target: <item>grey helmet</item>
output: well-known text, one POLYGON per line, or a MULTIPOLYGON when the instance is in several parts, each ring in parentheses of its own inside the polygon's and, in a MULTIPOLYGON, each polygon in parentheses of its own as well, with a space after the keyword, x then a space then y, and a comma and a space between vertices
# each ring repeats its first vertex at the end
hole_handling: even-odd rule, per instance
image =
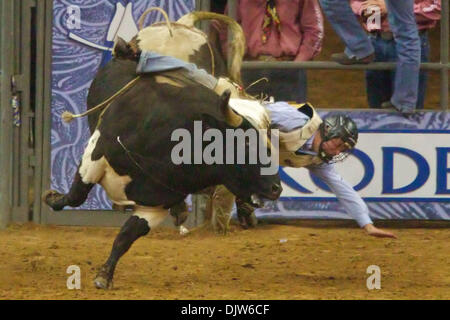
POLYGON ((324 118, 322 123, 319 128, 320 136, 321 134, 322 141, 319 148, 319 153, 318 155, 324 162, 331 163, 344 160, 355 146, 357 142, 358 136, 358 130, 355 122, 349 117, 340 114, 335 115, 331 115, 324 118), (335 138, 341 138, 348 147, 348 151, 341 152, 341 153, 335 156, 330 155, 325 152, 322 147, 323 143, 330 140, 335 138))

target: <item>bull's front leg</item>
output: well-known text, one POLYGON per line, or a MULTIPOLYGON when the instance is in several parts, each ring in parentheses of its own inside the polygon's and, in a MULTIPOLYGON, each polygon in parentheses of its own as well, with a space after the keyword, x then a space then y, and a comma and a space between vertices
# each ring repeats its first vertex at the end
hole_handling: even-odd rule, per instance
POLYGON ((174 225, 178 227, 182 225, 187 219, 189 214, 185 201, 184 200, 179 203, 176 204, 171 207, 170 206, 169 212, 171 216, 173 219, 174 225))
POLYGON ((237 200, 236 198, 237 213, 237 217, 240 225, 243 229, 246 229, 254 227, 257 225, 258 221, 255 214, 254 209, 250 204, 238 198, 237 200))
POLYGON ((95 287, 99 289, 112 289, 114 272, 119 259, 126 253, 134 242, 139 238, 148 234, 150 230, 160 224, 168 214, 167 210, 166 210, 161 207, 154 208, 137 206, 133 215, 125 222, 115 240, 109 257, 104 265, 100 269, 94 281, 95 287))
POLYGON ((169 210, 170 216, 172 217, 174 225, 179 228, 180 234, 183 235, 187 235, 190 231, 182 224, 186 222, 186 221, 189 215, 189 210, 188 212, 187 206, 184 200, 172 206, 169 210))

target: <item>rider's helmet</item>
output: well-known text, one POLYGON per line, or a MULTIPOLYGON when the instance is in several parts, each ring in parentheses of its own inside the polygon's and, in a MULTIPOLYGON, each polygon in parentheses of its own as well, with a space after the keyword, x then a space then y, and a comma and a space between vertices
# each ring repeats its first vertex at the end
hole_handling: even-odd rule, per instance
POLYGON ((354 148, 357 142, 358 136, 358 130, 356 124, 350 117, 343 115, 339 114, 335 115, 329 115, 324 118, 322 123, 319 128, 320 136, 321 134, 322 141, 319 148, 319 156, 324 162, 331 163, 341 161, 345 159, 351 152, 354 148), (335 138, 341 138, 346 145, 347 149, 339 154, 334 156, 328 154, 324 151, 322 147, 324 142, 328 141, 335 138))

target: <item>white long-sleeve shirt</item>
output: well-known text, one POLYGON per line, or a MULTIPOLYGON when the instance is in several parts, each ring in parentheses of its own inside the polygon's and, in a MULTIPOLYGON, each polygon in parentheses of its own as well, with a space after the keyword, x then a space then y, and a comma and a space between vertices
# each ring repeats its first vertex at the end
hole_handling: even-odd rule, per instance
MULTIPOLYGON (((320 179, 331 189, 347 213, 362 227, 369 223, 373 223, 369 215, 369 211, 367 206, 359 194, 353 188, 350 184, 343 179, 337 171, 334 164, 322 163, 323 164, 307 166, 306 168, 316 175, 320 179)), ((279 129, 281 131, 288 132, 304 126, 309 119, 309 117, 291 106, 285 102, 279 102, 265 105, 271 116, 272 126, 279 129)), ((310 154, 316 155, 312 148, 313 142, 315 134, 298 150, 310 154)))

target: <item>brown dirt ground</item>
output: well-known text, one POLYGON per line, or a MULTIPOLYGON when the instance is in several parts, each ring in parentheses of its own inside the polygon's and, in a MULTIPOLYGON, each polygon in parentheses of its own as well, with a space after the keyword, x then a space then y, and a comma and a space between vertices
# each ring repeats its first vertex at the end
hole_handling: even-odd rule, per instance
POLYGON ((234 226, 229 234, 221 237, 201 228, 182 238, 174 229, 158 229, 136 242, 119 263, 116 273, 114 290, 105 291, 94 289, 92 282, 97 269, 106 259, 118 229, 110 228, 38 226, 31 224, 11 226, 0 233, 0 299, 281 299, 450 299, 450 228, 394 228, 399 240, 371 238, 365 235, 362 231, 352 227, 331 225, 323 222, 292 222, 282 225, 264 224, 253 230, 240 230, 234 226), (79 265, 82 276, 82 290, 71 291, 66 288, 66 268, 71 265, 79 265), (369 291, 366 287, 366 268, 373 263, 381 268, 381 290, 369 291), (282 244, 279 239, 288 239, 282 244))

